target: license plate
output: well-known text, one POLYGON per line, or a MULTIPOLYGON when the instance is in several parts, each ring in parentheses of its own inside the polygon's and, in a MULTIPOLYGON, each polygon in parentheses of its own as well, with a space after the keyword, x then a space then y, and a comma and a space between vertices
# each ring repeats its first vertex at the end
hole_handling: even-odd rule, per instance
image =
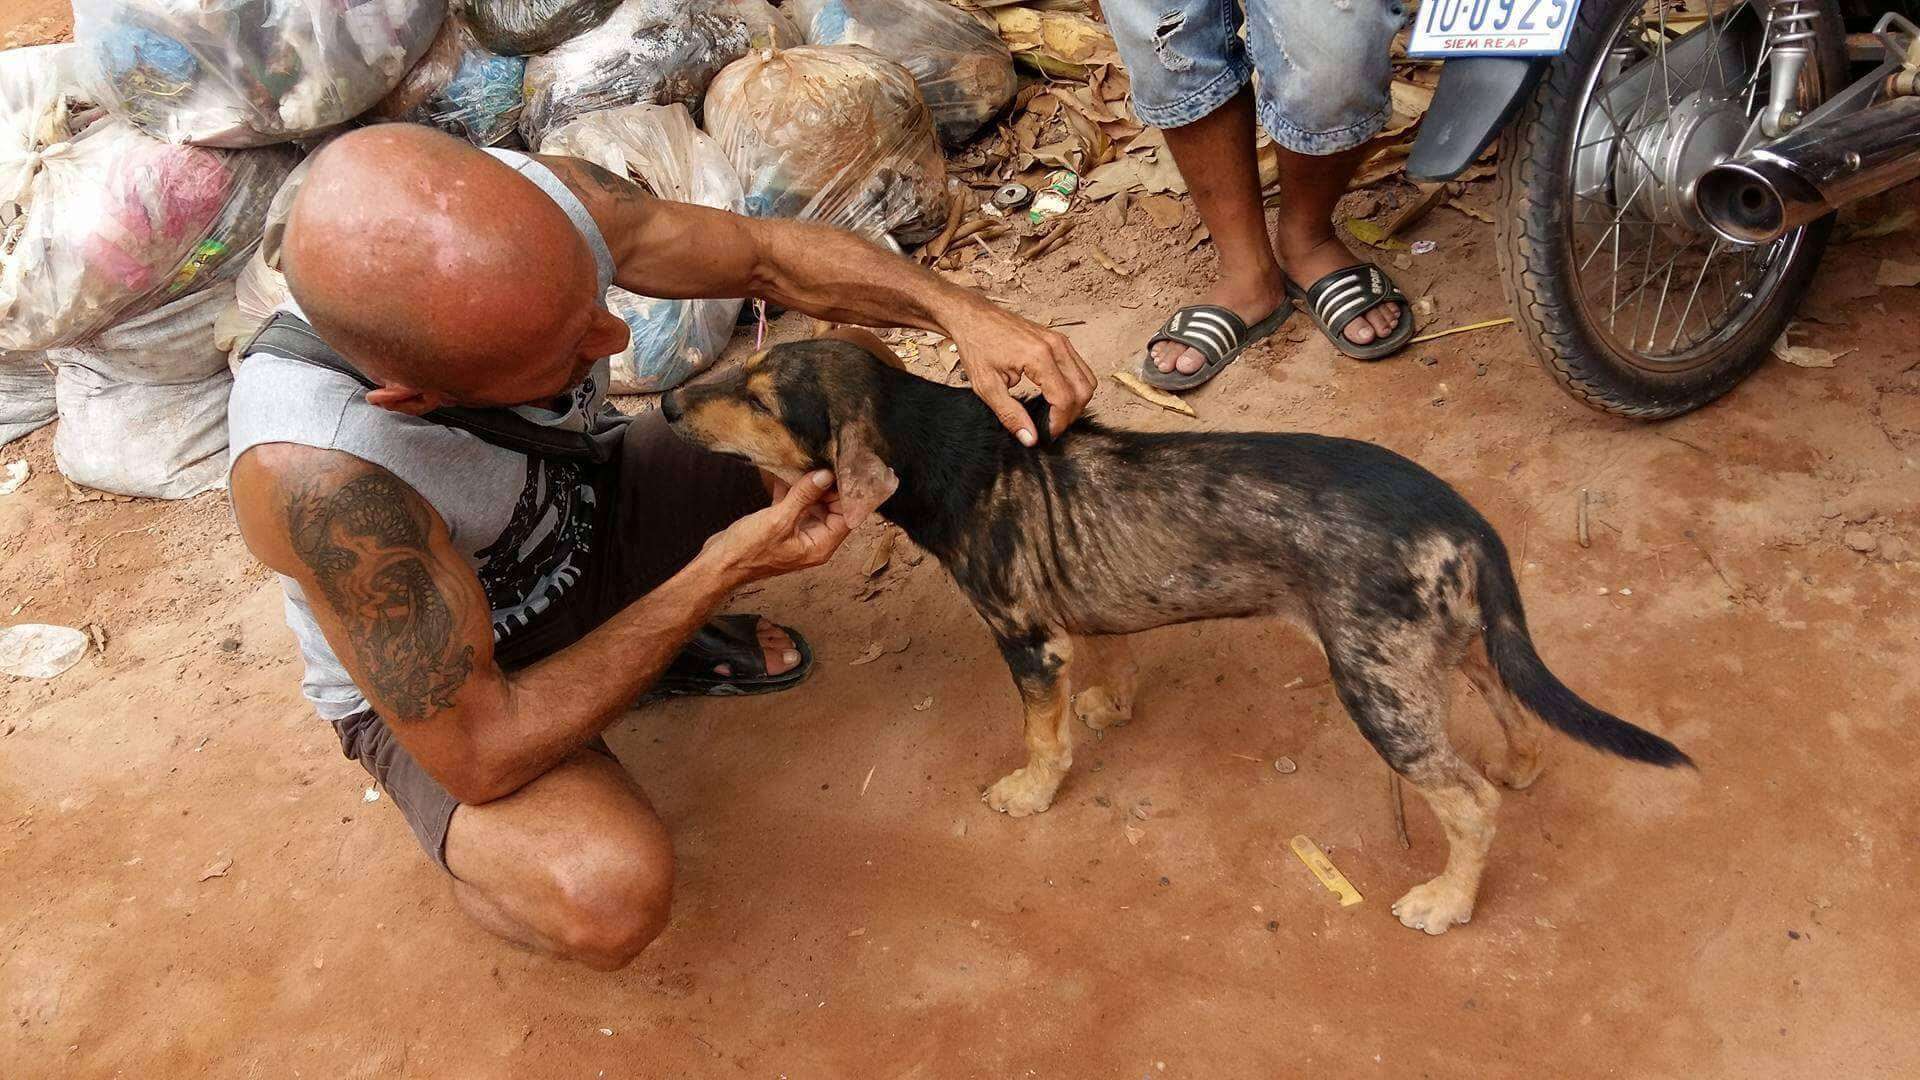
POLYGON ((1564 49, 1580 0, 1424 0, 1417 13, 1407 50, 1408 56, 1444 58, 1472 56, 1558 56, 1564 49))

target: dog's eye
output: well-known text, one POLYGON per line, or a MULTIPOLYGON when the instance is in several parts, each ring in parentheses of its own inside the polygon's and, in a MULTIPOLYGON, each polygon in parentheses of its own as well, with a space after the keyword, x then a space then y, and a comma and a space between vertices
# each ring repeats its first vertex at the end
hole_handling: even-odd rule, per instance
POLYGON ((758 396, 750 395, 746 399, 751 409, 762 414, 772 416, 771 411, 758 396))

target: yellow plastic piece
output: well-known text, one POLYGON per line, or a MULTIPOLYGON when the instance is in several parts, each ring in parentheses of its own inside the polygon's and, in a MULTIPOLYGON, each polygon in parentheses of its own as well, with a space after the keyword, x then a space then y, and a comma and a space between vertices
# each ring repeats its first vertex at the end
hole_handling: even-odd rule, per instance
POLYGON ((1364 899, 1358 891, 1315 843, 1305 835, 1296 835, 1290 842, 1293 851, 1326 888, 1340 897, 1341 906, 1345 907, 1361 903, 1364 899))

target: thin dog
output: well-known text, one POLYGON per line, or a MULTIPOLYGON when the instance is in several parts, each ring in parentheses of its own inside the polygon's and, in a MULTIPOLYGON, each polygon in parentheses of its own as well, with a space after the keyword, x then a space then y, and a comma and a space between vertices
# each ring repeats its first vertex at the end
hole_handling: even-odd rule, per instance
MULTIPOLYGON (((1451 672, 1463 670, 1504 730, 1507 754, 1487 772, 1508 787, 1524 788, 1540 774, 1540 721, 1597 749, 1658 766, 1692 765, 1674 744, 1584 702, 1546 668, 1532 645, 1506 549, 1490 524, 1445 482, 1409 460, 1371 443, 1306 434, 1226 433, 1159 434, 1116 430, 1086 419, 1038 448, 1021 448, 974 395, 914 377, 883 361, 869 347, 842 339, 792 342, 755 354, 737 371, 666 394, 662 409, 679 436, 787 478, 831 467, 849 514, 881 513, 942 561, 994 635, 1024 703, 1027 763, 986 790, 988 805, 1017 817, 1047 810, 1070 767, 1074 715, 1097 732, 1130 718, 1136 669, 1121 635, 1201 619, 1282 615, 1315 635, 1325 653, 1338 697, 1369 743, 1430 803, 1450 842, 1444 871, 1400 897, 1392 910, 1406 926, 1437 935, 1470 919, 1493 833, 1499 793, 1447 740, 1451 672)), ((1044 400, 1028 402, 1037 432, 1049 431, 1044 400)))

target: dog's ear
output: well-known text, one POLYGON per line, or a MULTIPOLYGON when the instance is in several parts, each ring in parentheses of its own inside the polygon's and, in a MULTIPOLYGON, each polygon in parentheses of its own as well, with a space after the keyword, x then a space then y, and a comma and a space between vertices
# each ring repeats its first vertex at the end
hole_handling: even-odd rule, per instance
POLYGON ((849 325, 830 325, 815 319, 815 337, 841 341, 858 346, 885 364, 903 372, 907 370, 905 363, 889 346, 876 335, 865 328, 849 325))
POLYGON ((878 433, 870 416, 861 415, 843 419, 834 426, 830 449, 837 488, 842 502, 842 512, 851 525, 857 526, 893 495, 899 486, 899 478, 880 456, 877 443, 878 433))

